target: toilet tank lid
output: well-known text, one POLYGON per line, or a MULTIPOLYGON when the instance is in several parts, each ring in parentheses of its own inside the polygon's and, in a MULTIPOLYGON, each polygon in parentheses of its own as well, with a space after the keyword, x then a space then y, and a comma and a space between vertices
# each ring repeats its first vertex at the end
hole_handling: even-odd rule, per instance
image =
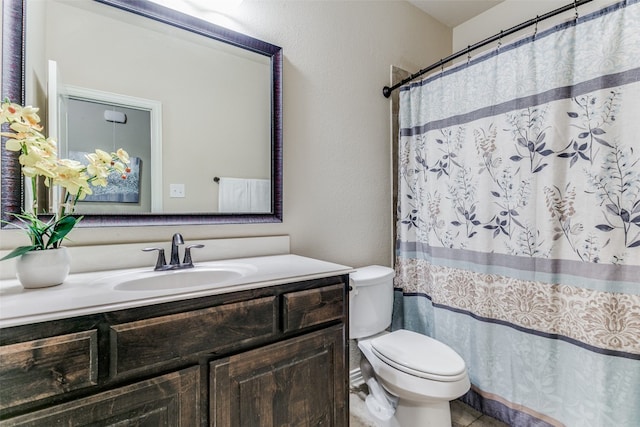
POLYGON ((395 273, 393 269, 388 267, 381 266, 375 265, 364 267, 359 268, 354 272, 350 274, 350 279, 354 282, 358 284, 363 285, 368 282, 372 282, 392 278, 394 277, 395 273))

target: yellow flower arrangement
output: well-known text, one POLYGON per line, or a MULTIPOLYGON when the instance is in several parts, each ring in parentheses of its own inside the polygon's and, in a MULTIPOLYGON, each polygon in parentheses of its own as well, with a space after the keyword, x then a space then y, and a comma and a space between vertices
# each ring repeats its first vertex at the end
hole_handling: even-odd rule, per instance
POLYGON ((91 186, 107 186, 107 176, 113 173, 119 173, 123 179, 127 178, 129 159, 128 153, 122 149, 109 153, 99 149, 92 153, 86 155, 88 165, 71 159, 59 159, 56 141, 43 135, 37 108, 15 104, 7 100, 1 103, 0 114, 0 124, 9 123, 10 132, 0 132, 6 138, 5 149, 16 152, 20 152, 19 159, 22 174, 31 179, 32 191, 34 198, 30 211, 13 215, 21 221, 20 227, 26 232, 31 241, 31 245, 18 247, 1 259, 12 258, 34 250, 42 250, 58 248, 67 235, 82 218, 73 216, 76 203, 92 193, 91 186), (63 200, 58 210, 49 221, 44 221, 39 218, 36 197, 36 177, 42 177, 46 186, 56 185, 63 189, 63 200))

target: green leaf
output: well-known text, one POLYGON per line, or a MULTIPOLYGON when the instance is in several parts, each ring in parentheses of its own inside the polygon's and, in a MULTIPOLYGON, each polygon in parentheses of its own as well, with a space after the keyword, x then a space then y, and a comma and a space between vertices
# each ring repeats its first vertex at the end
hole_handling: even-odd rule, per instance
POLYGON ((33 245, 29 246, 24 246, 18 247, 2 258, 1 257, 0 261, 20 256, 30 251, 37 249, 37 246, 33 245))
POLYGON ((66 237, 66 236, 73 228, 82 218, 82 217, 76 219, 75 217, 71 216, 64 216, 59 220, 55 223, 51 231, 51 236, 48 242, 47 247, 58 247, 55 245, 66 237))
POLYGON ((25 231, 34 246, 38 249, 45 249, 45 239, 48 235, 48 229, 50 223, 46 223, 39 219, 36 215, 29 213, 24 213, 20 214, 12 214, 22 223, 18 227, 25 231))

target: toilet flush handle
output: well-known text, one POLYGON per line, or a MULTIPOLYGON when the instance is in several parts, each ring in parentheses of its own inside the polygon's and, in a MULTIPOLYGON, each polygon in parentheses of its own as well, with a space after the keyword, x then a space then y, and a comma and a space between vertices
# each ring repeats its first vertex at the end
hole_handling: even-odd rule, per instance
POLYGON ((358 292, 357 287, 356 287, 351 284, 349 284, 348 291, 349 289, 349 293, 353 292, 353 295, 358 295, 358 292))

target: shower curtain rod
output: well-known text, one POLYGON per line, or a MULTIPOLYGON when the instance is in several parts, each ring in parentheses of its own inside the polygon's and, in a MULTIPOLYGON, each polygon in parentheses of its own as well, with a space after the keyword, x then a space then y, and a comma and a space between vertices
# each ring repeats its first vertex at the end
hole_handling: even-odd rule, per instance
POLYGON ((439 67, 443 67, 445 63, 449 62, 471 52, 472 51, 491 43, 495 41, 499 41, 503 38, 532 25, 537 25, 539 22, 547 19, 572 9, 576 10, 576 20, 578 16, 577 8, 583 4, 591 2, 593 0, 576 0, 572 3, 564 6, 530 20, 517 25, 481 41, 455 53, 423 69, 404 79, 400 82, 390 87, 386 85, 382 91, 384 96, 388 98, 394 90, 431 71, 439 67))

